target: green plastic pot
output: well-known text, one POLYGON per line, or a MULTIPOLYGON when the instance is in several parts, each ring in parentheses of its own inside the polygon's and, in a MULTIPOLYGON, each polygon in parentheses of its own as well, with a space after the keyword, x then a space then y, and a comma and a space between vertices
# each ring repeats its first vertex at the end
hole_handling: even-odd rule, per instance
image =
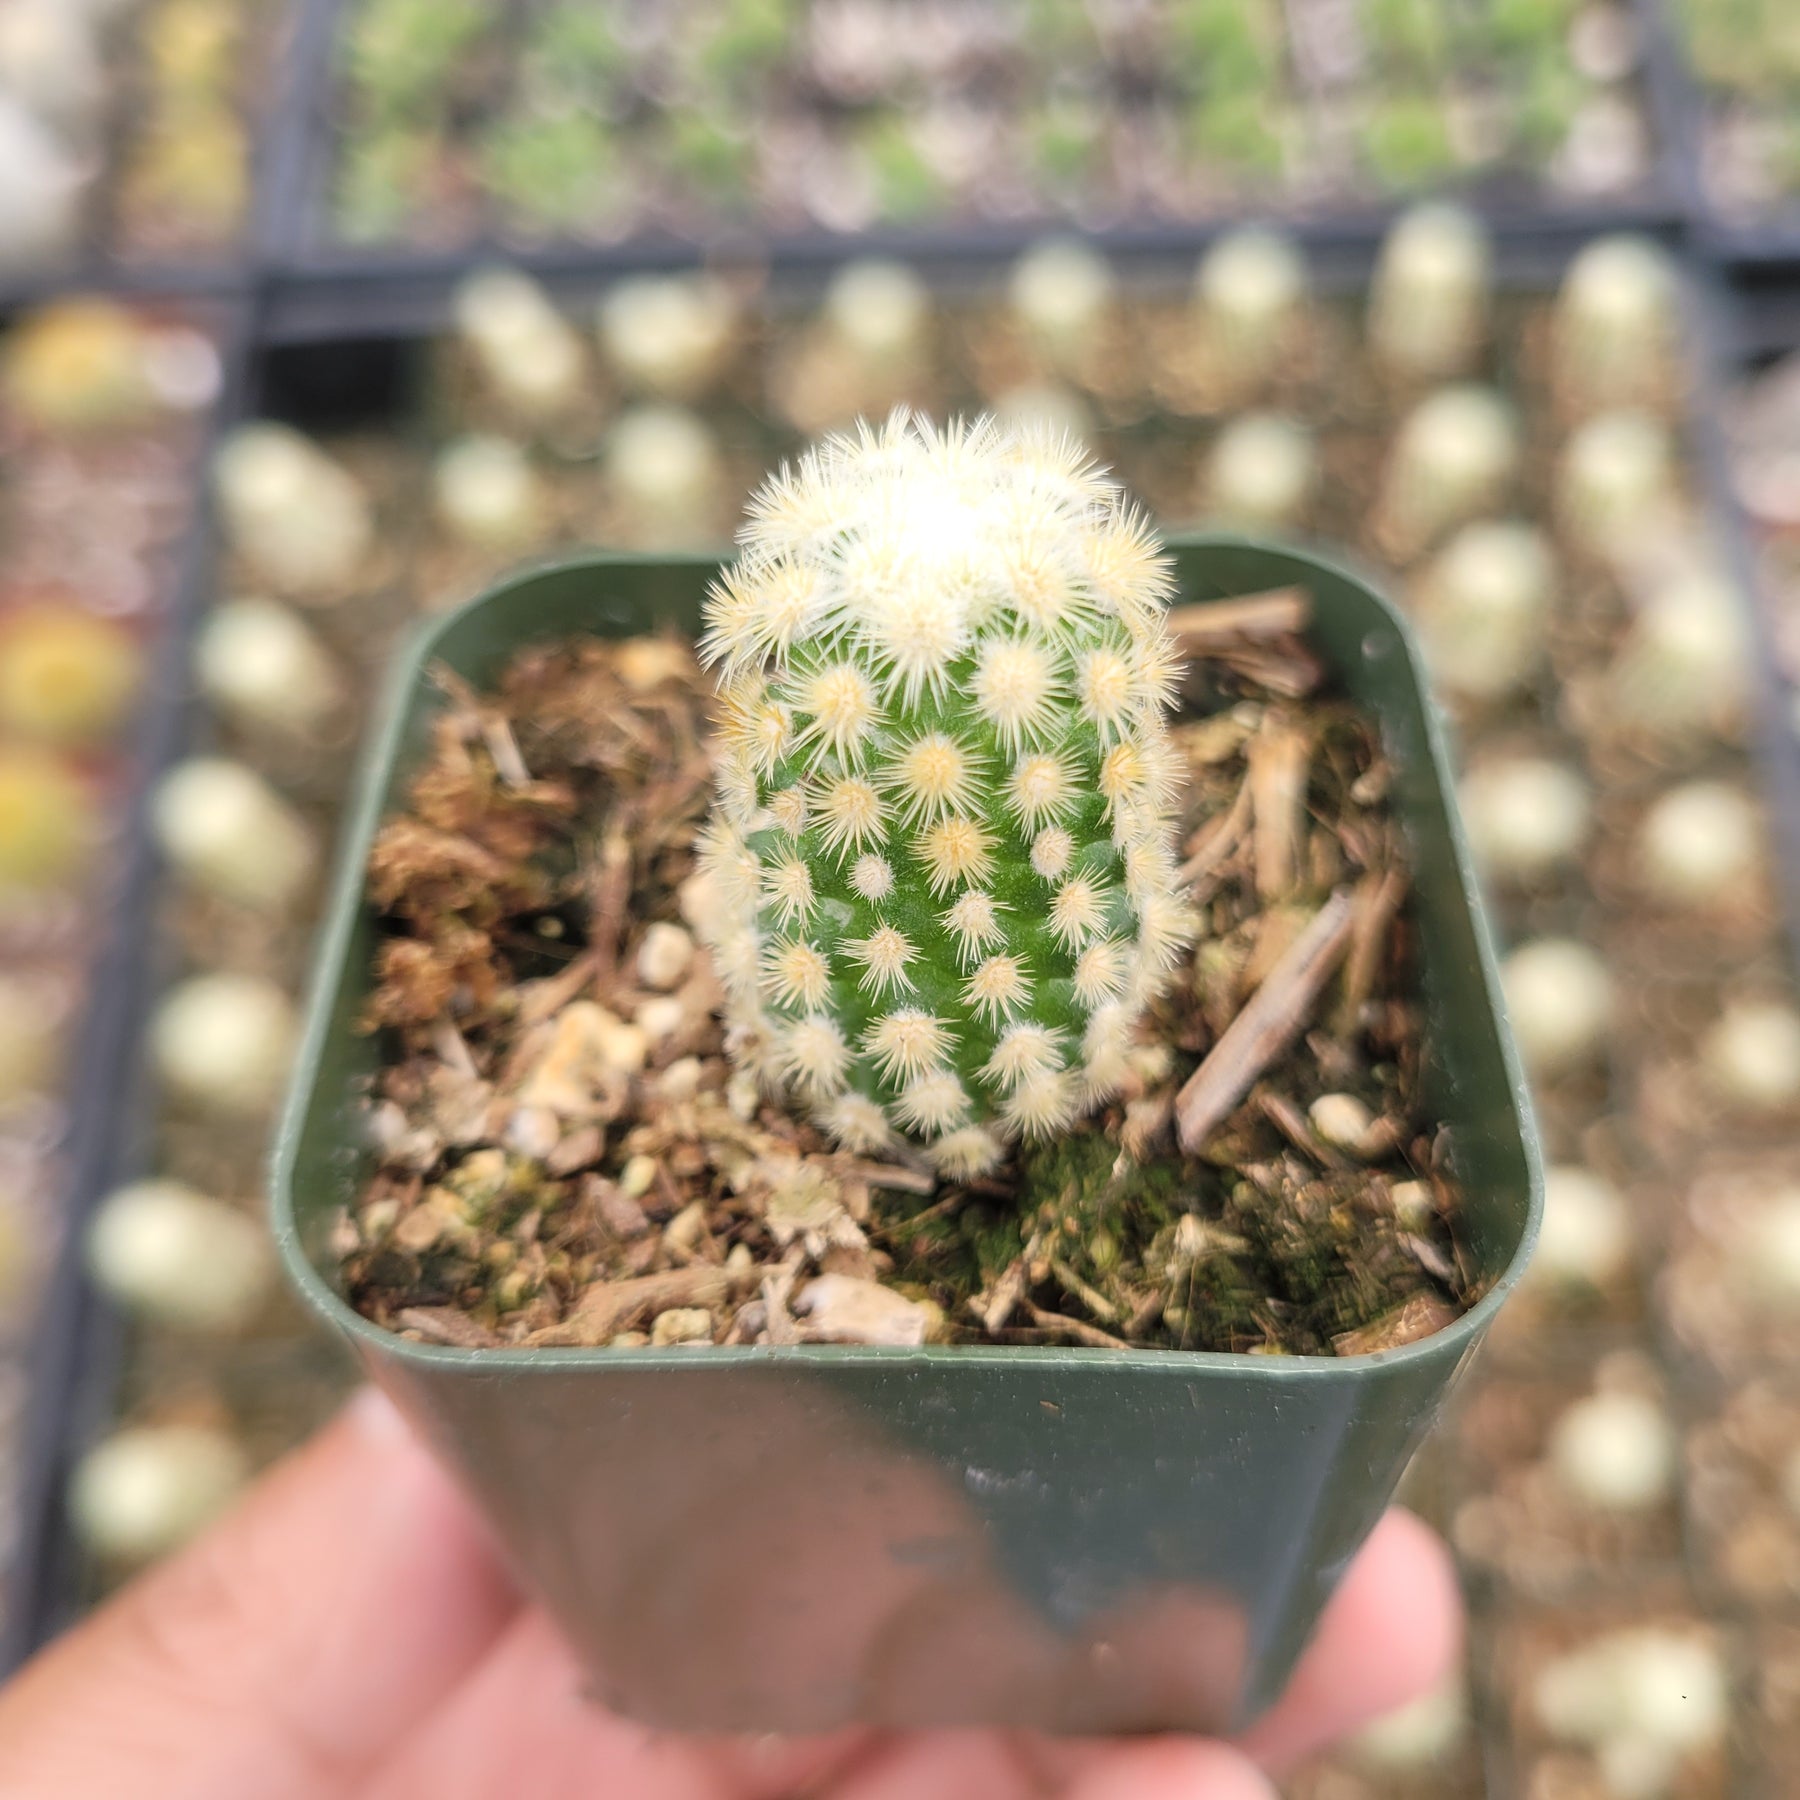
POLYGON ((1466 1241, 1488 1288, 1479 1305, 1439 1335, 1392 1351, 1344 1359, 1068 1349, 796 1347, 468 1351, 405 1341, 356 1316, 335 1287, 328 1228, 355 1194, 366 1163, 362 1109, 378 1047, 357 1029, 377 935, 361 877, 373 832, 401 799, 443 698, 427 673, 437 661, 487 685, 522 645, 579 632, 626 636, 669 623, 693 629, 714 559, 596 556, 515 578, 430 627, 403 660, 367 765, 325 938, 307 1035, 273 1163, 275 1229, 299 1291, 339 1331, 475 1498, 526 1585, 558 1617, 607 1705, 666 1728, 811 1731, 854 1721, 898 1727, 984 1722, 1081 1733, 1239 1727, 1278 1695, 1325 1603, 1523 1266, 1535 1230, 1541 1185, 1525 1087, 1498 1003, 1494 963, 1453 803, 1450 773, 1410 636, 1398 616, 1357 577, 1316 559, 1238 539, 1202 538, 1173 544, 1183 598, 1204 600, 1299 582, 1315 597, 1315 645, 1346 689, 1380 715, 1414 859, 1435 1105, 1467 1195, 1466 1241))

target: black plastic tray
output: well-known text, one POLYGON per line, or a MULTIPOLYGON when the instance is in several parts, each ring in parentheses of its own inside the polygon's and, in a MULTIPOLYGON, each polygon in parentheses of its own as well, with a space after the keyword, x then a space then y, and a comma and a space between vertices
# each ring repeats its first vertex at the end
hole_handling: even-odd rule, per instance
MULTIPOLYGON (((102 166, 83 199, 84 215, 78 240, 67 260, 36 268, 0 271, 0 309, 25 306, 74 290, 117 294, 243 297, 259 283, 270 260, 266 202, 279 188, 281 147, 291 136, 290 120, 301 109, 303 64, 295 53, 311 7, 308 0, 272 0, 263 76, 265 104, 258 108, 250 139, 246 210, 234 233, 221 242, 190 250, 129 254, 118 246, 113 187, 119 169, 118 142, 130 119, 127 109, 117 107, 108 122, 108 143, 102 166)), ((134 59, 140 52, 134 42, 127 53, 134 59)))
POLYGON ((1772 269, 1800 273, 1800 188, 1755 217, 1738 217, 1718 209, 1709 195, 1703 173, 1704 148, 1714 102, 1688 55, 1680 8, 1697 0, 1635 0, 1643 25, 1647 57, 1646 72, 1665 145, 1672 154, 1671 170, 1674 192, 1690 226, 1696 249, 1714 262, 1751 274, 1772 269))
MULTIPOLYGON (((1145 251, 1194 252, 1222 231, 1248 219, 1275 220, 1310 244, 1375 245, 1395 218, 1423 194, 1285 205, 1279 197, 1199 218, 1126 220, 1096 228, 1049 214, 1023 221, 955 220, 912 227, 885 225, 858 233, 759 230, 752 222, 722 226, 702 237, 646 232, 608 243, 471 236, 450 246, 350 244, 332 237, 329 198, 337 144, 338 24, 356 0, 292 0, 302 10, 289 50, 291 88, 271 147, 264 201, 270 228, 261 235, 270 270, 288 290, 316 284, 349 291, 372 284, 432 284, 486 262, 505 261, 552 281, 561 276, 679 267, 710 260, 751 260, 779 267, 830 266, 854 255, 891 255, 925 266, 1017 252, 1049 234, 1077 231, 1126 256, 1145 251)), ((1618 199, 1549 204, 1534 177, 1500 170, 1453 189, 1501 234, 1576 243, 1599 232, 1631 228, 1667 236, 1679 230, 1689 208, 1683 156, 1670 128, 1678 114, 1666 60, 1645 55, 1639 77, 1654 148, 1642 187, 1618 199)))
MULTIPOLYGON (((96 1064, 107 1076, 91 1102, 77 1199, 49 1300, 45 1344, 32 1397, 24 1511, 7 1633, 0 1640, 0 1674, 65 1626, 78 1611, 87 1583, 61 1507, 63 1483, 75 1460, 111 1418, 125 1358, 125 1328, 85 1280, 79 1226, 86 1211, 117 1182, 141 1172, 149 1095, 137 1052, 142 1023, 161 976, 154 931, 157 861, 140 821, 133 835, 133 881, 105 1017, 92 1022, 96 1064)), ((372 418, 403 410, 412 400, 416 342, 445 320, 452 282, 419 274, 405 281, 271 282, 255 310, 222 423, 269 409, 289 417, 303 401, 315 420, 347 398, 372 418), (342 389, 322 378, 347 363, 356 372, 342 389)), ((1730 346, 1724 286, 1714 270, 1699 263, 1692 269, 1688 354, 1693 386, 1686 425, 1702 492, 1726 539, 1743 592, 1750 575, 1747 541, 1735 508, 1717 420, 1719 381, 1730 346)), ((1800 747, 1780 728, 1781 696, 1773 677, 1765 685, 1760 749, 1765 786, 1786 828, 1789 917, 1800 946, 1800 747)), ((1563 268, 1574 243, 1558 232, 1503 240, 1497 253, 1497 287, 1543 289, 1563 268)), ((203 526, 191 547, 181 628, 168 646, 172 693, 179 690, 192 632, 212 595, 211 541, 203 526)), ((1316 282, 1323 291, 1349 292, 1367 281, 1374 242, 1309 243, 1316 282)), ((991 245, 983 258, 946 256, 924 266, 947 286, 964 288, 994 278, 1006 259, 991 245)), ((1189 259, 1172 245, 1143 246, 1119 262, 1129 277, 1149 282, 1185 275, 1189 259)), ((172 704, 153 721, 145 768, 159 768, 178 752, 194 721, 172 704)), ((598 289, 612 274, 610 262, 570 258, 551 284, 571 301, 598 289)), ((800 293, 817 284, 819 271, 791 266, 781 282, 800 293)))
POLYGON ((204 473, 220 431, 241 414, 253 334, 248 307, 236 306, 216 313, 224 385, 193 461, 197 488, 128 757, 125 822, 110 878, 105 936, 93 961, 88 1000, 67 1070, 69 1153, 60 1204, 54 1267, 40 1299, 27 1366, 27 1395, 19 1437, 15 1536, 0 1623, 0 1675, 69 1621, 73 1589, 62 1496, 73 1458, 104 1422, 110 1399, 117 1323, 87 1283, 83 1262, 83 1228, 99 1201, 119 1179, 138 1102, 142 1032, 153 991, 154 899, 161 871, 147 816, 147 799, 160 774, 178 757, 188 735, 186 696, 194 632, 211 595, 212 547, 204 473))

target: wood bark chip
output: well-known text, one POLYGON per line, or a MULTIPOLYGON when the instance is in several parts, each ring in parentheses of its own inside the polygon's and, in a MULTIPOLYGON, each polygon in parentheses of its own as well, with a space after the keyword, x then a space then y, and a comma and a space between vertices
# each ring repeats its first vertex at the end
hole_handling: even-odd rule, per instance
POLYGON ((1415 1294, 1391 1313, 1363 1327, 1337 1335, 1332 1341, 1338 1356, 1352 1356, 1397 1348, 1435 1334, 1456 1320, 1456 1309, 1441 1300, 1425 1294, 1415 1294))
POLYGON ((1285 1096, 1266 1089, 1256 1096, 1258 1108, 1298 1150, 1322 1167, 1341 1171, 1352 1166, 1351 1159, 1318 1137, 1299 1108, 1285 1096))
POLYGON ((1116 1322, 1118 1317, 1117 1308, 1063 1259, 1052 1256, 1050 1265, 1052 1274, 1067 1293, 1087 1307, 1096 1318, 1108 1324, 1116 1322))
POLYGON ((1225 643, 1274 639, 1297 635, 1306 630, 1311 618, 1311 598, 1303 587, 1289 586, 1224 600, 1189 604, 1171 608, 1168 615, 1169 629, 1183 651, 1190 656, 1204 655, 1225 643))
POLYGON ((870 1280, 827 1272, 814 1278, 801 1289, 793 1304, 801 1320, 801 1333, 806 1341, 919 1348, 932 1338, 942 1317, 935 1306, 920 1303, 870 1280))
POLYGON ((1365 1005, 1377 989, 1382 960, 1387 950, 1391 929, 1410 885, 1404 870, 1394 868, 1365 877, 1355 890, 1355 918, 1346 959, 1343 993, 1335 1024, 1340 1037, 1354 1033, 1365 1005))
POLYGON ((1210 661, 1243 681, 1282 698, 1297 698, 1315 691, 1324 677, 1324 668, 1303 637, 1311 618, 1311 600, 1307 591, 1296 585, 1232 599, 1173 608, 1169 626, 1185 655, 1210 661))
POLYGON ((1248 746, 1248 782, 1251 798, 1256 889, 1264 901, 1277 901, 1292 895, 1298 882, 1304 840, 1307 786, 1311 759, 1310 736, 1282 711, 1270 710, 1260 731, 1248 746))
POLYGON ((1141 1295, 1125 1323, 1125 1333, 1128 1339, 1139 1338, 1152 1329, 1161 1317, 1167 1304, 1168 1296, 1160 1285, 1141 1295))
POLYGON ((1043 1232, 1035 1232, 1018 1255, 1002 1273, 985 1306, 979 1309, 985 1328, 991 1335, 1002 1329, 1021 1300, 1029 1283, 1031 1266, 1042 1252, 1043 1232))
POLYGON ((1085 1347, 1117 1350, 1130 1347, 1125 1340, 1098 1328, 1032 1304, 1026 1308, 1036 1325, 1085 1347))
POLYGON ((760 1293, 765 1312, 766 1341, 772 1345, 783 1346, 801 1343, 801 1333, 793 1318, 790 1303, 802 1260, 798 1254, 793 1254, 779 1267, 763 1272, 760 1293))
POLYGON ((521 1028, 527 1028, 551 1019, 590 988, 599 969, 599 959, 593 952, 584 950, 556 974, 520 987, 518 1017, 521 1028))
POLYGON ((510 724, 503 716, 489 708, 483 708, 481 715, 481 726, 483 737, 498 774, 507 785, 516 788, 526 788, 532 785, 532 777, 521 753, 510 724))
POLYGON ((633 860, 629 836, 616 824, 603 841, 591 880, 589 938, 599 977, 610 977, 617 966, 619 943, 627 918, 632 892, 633 860))
POLYGON ((1351 892, 1338 890, 1268 976, 1182 1088, 1176 1106, 1179 1140, 1183 1150, 1195 1155, 1211 1133, 1247 1093, 1272 1060, 1299 1034, 1348 945, 1354 914, 1351 892))
POLYGON ((938 1186, 938 1178, 929 1172, 892 1165, 853 1160, 845 1165, 842 1172, 847 1179, 861 1181, 874 1188, 902 1191, 924 1196, 936 1193, 938 1186))
MULTIPOLYGON (((1251 821, 1253 808, 1252 783, 1247 777, 1241 785, 1231 807, 1211 823, 1177 873, 1177 882, 1193 890, 1217 874, 1242 841, 1251 821)), ((1193 897, 1198 900, 1209 896, 1196 892, 1193 897)))
POLYGON ((478 1070, 466 1040, 454 1024, 446 1019, 438 1022, 433 1031, 433 1047, 444 1066, 469 1079, 478 1079, 478 1070))
POLYGON ((571 1314, 559 1324, 534 1332, 526 1341, 532 1347, 573 1346, 591 1347, 607 1343, 614 1335, 672 1307, 717 1306, 727 1299, 733 1282, 722 1268, 705 1264, 671 1269, 618 1281, 593 1283, 584 1293, 571 1314))
POLYGON ((494 1348, 505 1341, 455 1307, 447 1306, 430 1307, 418 1306, 402 1309, 395 1317, 399 1329, 415 1332, 428 1342, 460 1348, 494 1348))

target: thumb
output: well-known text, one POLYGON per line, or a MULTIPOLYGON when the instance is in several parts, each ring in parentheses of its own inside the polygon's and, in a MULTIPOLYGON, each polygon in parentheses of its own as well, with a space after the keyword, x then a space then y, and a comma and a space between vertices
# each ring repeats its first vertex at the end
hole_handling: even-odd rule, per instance
POLYGON ((467 1671, 494 1640, 513 1608, 513 1598, 472 1517, 385 1401, 370 1389, 314 1440, 277 1468, 222 1525, 149 1574, 37 1658, 0 1695, 0 1792, 12 1800, 130 1792, 136 1800, 324 1800, 335 1797, 467 1671))
POLYGON ((1124 1746, 1107 1752, 1087 1766, 1066 1791, 1066 1800, 1277 1800, 1276 1790, 1250 1760, 1227 1745, 1190 1739, 1168 1738, 1124 1746))

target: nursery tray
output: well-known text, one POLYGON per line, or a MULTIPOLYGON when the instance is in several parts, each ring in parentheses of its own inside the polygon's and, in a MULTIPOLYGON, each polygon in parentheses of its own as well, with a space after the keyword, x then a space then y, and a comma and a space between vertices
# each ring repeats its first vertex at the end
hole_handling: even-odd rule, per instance
POLYGON ((106 28, 119 40, 106 47, 108 90, 97 167, 80 197, 78 234, 64 257, 41 264, 0 269, 0 306, 32 302, 76 289, 124 294, 241 297, 257 284, 267 260, 263 244, 264 210, 276 189, 274 163, 289 132, 287 117, 300 100, 291 40, 305 0, 268 0, 243 7, 246 39, 239 47, 240 105, 247 123, 244 208, 230 228, 206 241, 158 248, 135 248, 123 223, 119 185, 144 114, 142 80, 145 54, 137 33, 153 0, 137 0, 106 28))
MULTIPOLYGON (((327 412, 373 409, 415 435, 422 360, 418 337, 448 318, 450 280, 417 269, 404 279, 370 276, 323 278, 283 275, 269 282, 260 314, 257 405, 308 424, 327 412)), ((61 1627, 95 1591, 91 1569, 69 1538, 54 1485, 47 1487, 40 1573, 27 1595, 33 1615, 10 1647, 15 1654, 61 1627)), ((59 1476, 107 1421, 118 1390, 125 1339, 107 1308, 90 1295, 76 1339, 86 1368, 80 1408, 52 1448, 59 1476)), ((1534 291, 1556 278, 1573 244, 1555 230, 1507 235, 1496 254, 1500 291, 1534 291)), ((1338 293, 1359 289, 1367 275, 1371 245, 1353 234, 1333 240, 1323 231, 1307 236, 1308 255, 1322 290, 1338 293)), ((1122 279, 1180 287, 1191 276, 1192 247, 1119 251, 1122 279)), ((585 312, 594 292, 616 271, 606 259, 570 252, 546 278, 553 290, 585 312)), ((967 290, 1001 272, 991 244, 985 257, 970 258, 949 245, 938 256, 910 258, 944 287, 967 290)), ((1477 1738, 1493 1761, 1496 1784, 1512 1764, 1498 1701, 1483 1685, 1476 1693, 1477 1738)), ((1702 429, 1694 441, 1697 473, 1718 516, 1729 521, 1728 486, 1710 433, 1702 429)), ((1718 393, 1705 351, 1695 347, 1687 357, 1693 399, 1688 425, 1707 419, 1718 393)), ((117 1175, 137 1174, 138 1127, 128 1125, 112 1151, 117 1175)), ((770 285, 804 294, 817 283, 813 270, 797 263, 778 271, 770 285)), ((1445 1518, 1434 1480, 1412 1497, 1441 1524, 1445 1518)), ((1703 268, 1696 284, 1701 315, 1714 312, 1718 296, 1703 268)), ((1574 1342, 1582 1330, 1558 1318, 1548 1327, 1561 1341, 1574 1342)), ((63 1397, 39 1406, 40 1417, 55 1418, 71 1404, 63 1397)), ((62 1276, 73 1293, 82 1286, 78 1267, 62 1276)), ((1486 1628, 1477 1620, 1477 1644, 1487 1642, 1486 1628)), ((1441 1447, 1433 1447, 1434 1468, 1445 1460, 1441 1447)), ((1652 1222, 1647 1241, 1658 1242, 1652 1222)))
POLYGON ((1750 273, 1800 269, 1800 182, 1764 207, 1735 211, 1720 206, 1712 195, 1704 172, 1708 138, 1719 99, 1708 90, 1688 52, 1682 13, 1685 5, 1706 5, 1709 0, 1637 0, 1646 33, 1647 73, 1661 121, 1673 195, 1690 222, 1696 248, 1722 266, 1750 273))
POLYGON ((110 1411, 117 1322, 91 1289, 83 1263, 82 1228, 101 1197, 120 1179, 138 1117, 142 1029, 155 988, 154 898, 161 879, 147 816, 147 796, 188 739, 189 666, 193 633, 211 596, 212 550, 204 471, 222 426, 241 412, 251 334, 246 309, 216 305, 204 313, 222 359, 223 388, 194 455, 194 507, 174 560, 167 604, 157 621, 122 783, 122 824, 111 847, 104 935, 94 954, 86 1004, 64 1077, 69 1098, 66 1174, 58 1200, 55 1260, 37 1307, 18 1444, 17 1516, 0 1593, 0 1675, 70 1620, 78 1587, 63 1507, 67 1477, 82 1448, 96 1436, 110 1411))
MULTIPOLYGON (((1302 236, 1372 245, 1401 210, 1431 189, 1284 197, 1278 187, 1192 213, 1126 211, 1102 224, 1088 208, 981 219, 953 216, 907 223, 879 222, 853 232, 762 223, 752 214, 683 232, 649 227, 612 239, 580 238, 549 232, 448 234, 441 243, 349 242, 334 233, 331 202, 344 90, 338 59, 357 0, 293 0, 302 9, 290 56, 295 98, 284 108, 265 190, 271 228, 263 237, 271 268, 289 283, 350 278, 442 279, 498 259, 544 274, 682 266, 702 257, 750 258, 806 268, 868 254, 925 260, 1015 252, 1055 232, 1081 233, 1120 249, 1196 250, 1220 230, 1248 219, 1273 219, 1302 236)), ((1634 79, 1651 149, 1642 180, 1615 195, 1556 198, 1534 174, 1513 167, 1473 172, 1441 184, 1488 216, 1498 230, 1574 240, 1612 229, 1672 230, 1684 212, 1682 170, 1669 133, 1670 89, 1656 60, 1645 51, 1634 79)), ((1297 100, 1298 110, 1342 108, 1345 97, 1337 93, 1297 100)))

